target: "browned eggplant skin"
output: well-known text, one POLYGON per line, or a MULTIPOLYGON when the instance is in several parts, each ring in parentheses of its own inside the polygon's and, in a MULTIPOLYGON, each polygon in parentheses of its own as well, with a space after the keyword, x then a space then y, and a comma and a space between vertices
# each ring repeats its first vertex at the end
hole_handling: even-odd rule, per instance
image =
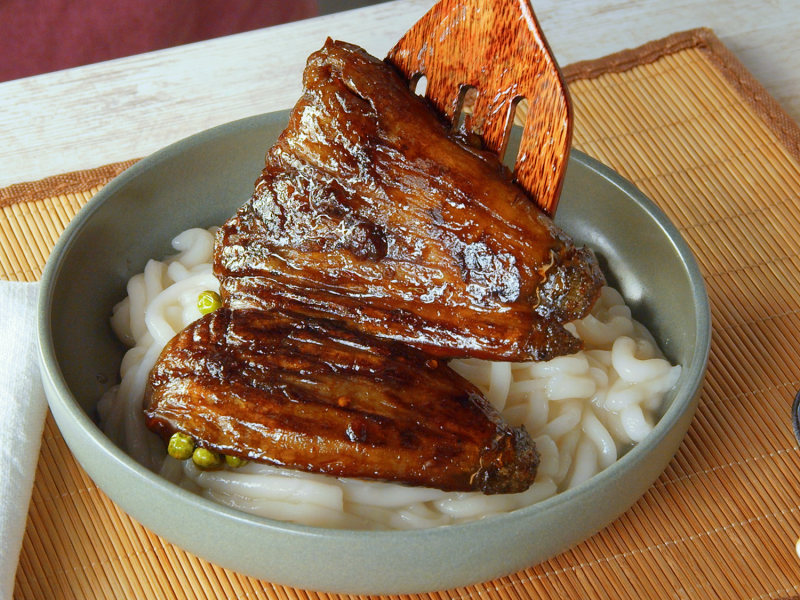
POLYGON ((191 325, 167 345, 150 377, 146 399, 147 425, 166 439, 177 430, 192 435, 200 445, 228 455, 305 471, 488 494, 524 492, 534 481, 539 458, 526 431, 508 426, 474 386, 456 374, 440 359, 466 356, 494 360, 544 360, 579 350, 582 344, 564 329, 564 323, 587 315, 605 282, 592 252, 576 247, 514 184, 499 159, 466 144, 417 97, 391 67, 351 45, 330 41, 310 58, 304 76, 305 91, 277 143, 270 149, 252 199, 218 231, 213 270, 221 281, 223 308, 191 325))
POLYGON ((479 491, 489 494, 522 492, 533 483, 539 460, 530 436, 521 428, 510 428, 474 387, 444 364, 404 344, 359 334, 336 322, 311 319, 280 311, 230 310, 222 308, 193 323, 166 346, 149 380, 145 403, 146 425, 166 439, 176 431, 190 433, 202 446, 230 455, 279 466, 332 475, 382 480, 454 491, 479 491))
POLYGON ((410 344, 436 357, 473 357, 494 360, 544 360, 578 351, 582 344, 562 327, 564 323, 587 315, 603 286, 603 277, 591 251, 577 248, 513 183, 509 172, 496 157, 468 146, 406 85, 393 68, 352 45, 330 41, 309 59, 304 75, 305 93, 291 114, 289 125, 269 153, 253 197, 217 234, 214 269, 222 284, 222 297, 229 308, 285 309, 307 317, 343 320, 364 333, 410 344))

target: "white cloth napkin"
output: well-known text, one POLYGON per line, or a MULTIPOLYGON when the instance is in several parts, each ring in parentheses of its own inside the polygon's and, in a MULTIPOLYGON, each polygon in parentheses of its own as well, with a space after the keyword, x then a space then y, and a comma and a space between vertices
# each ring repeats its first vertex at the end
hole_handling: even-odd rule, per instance
POLYGON ((12 598, 17 566, 23 538, 44 425, 47 404, 41 381, 37 359, 36 312, 39 284, 0 281, 0 600, 12 598))

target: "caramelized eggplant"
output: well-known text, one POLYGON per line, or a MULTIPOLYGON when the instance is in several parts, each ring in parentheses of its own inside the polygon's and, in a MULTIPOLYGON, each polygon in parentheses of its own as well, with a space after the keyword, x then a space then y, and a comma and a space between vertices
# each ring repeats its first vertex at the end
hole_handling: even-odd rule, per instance
POLYGON ((510 174, 497 157, 468 145, 415 94, 391 66, 346 43, 328 41, 324 48, 310 57, 304 76, 305 92, 291 114, 289 125, 266 157, 266 165, 251 200, 219 231, 215 251, 215 273, 221 280, 224 303, 228 308, 285 309, 307 317, 341 320, 363 333, 406 343, 438 357, 473 357, 497 360, 543 360, 578 351, 582 344, 562 327, 564 323, 587 315, 599 294, 604 280, 592 252, 578 247, 515 186, 510 174))
POLYGON ((522 492, 534 482, 538 459, 529 435, 522 429, 509 428, 475 387, 439 361, 407 345, 354 332, 341 322, 302 317, 278 310, 268 311, 219 309, 194 323, 168 343, 150 377, 145 410, 148 427, 167 439, 176 431, 188 433, 203 447, 228 455, 275 465, 338 476, 358 477, 462 491, 481 491, 488 494, 522 492))
POLYGON ((270 151, 252 197, 217 233, 213 270, 221 281, 223 308, 191 325, 168 344, 150 376, 145 409, 148 427, 167 438, 177 430, 192 435, 200 446, 243 459, 338 476, 358 477, 452 490, 509 493, 525 491, 534 481, 539 458, 527 432, 508 426, 474 386, 452 371, 442 358, 469 357, 498 360, 544 360, 579 350, 582 344, 563 327, 565 323, 587 315, 604 281, 592 251, 579 248, 518 189, 497 157, 476 148, 438 116, 389 65, 348 44, 330 41, 310 58, 304 76, 305 93, 292 112, 288 126, 270 151))

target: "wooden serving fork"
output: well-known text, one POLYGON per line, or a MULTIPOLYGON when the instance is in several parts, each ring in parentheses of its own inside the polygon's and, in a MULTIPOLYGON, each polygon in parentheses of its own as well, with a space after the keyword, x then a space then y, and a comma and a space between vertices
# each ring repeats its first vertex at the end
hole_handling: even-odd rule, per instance
POLYGON ((509 139, 517 105, 526 98, 529 108, 514 169, 515 180, 550 218, 555 214, 569 155, 572 131, 572 107, 564 79, 548 46, 528 0, 441 0, 406 33, 389 53, 386 60, 400 70, 414 88, 423 75, 427 81, 425 96, 457 129, 464 108, 467 93, 474 89, 477 93, 471 114, 464 119, 464 130, 481 135, 485 148, 503 158, 509 139))

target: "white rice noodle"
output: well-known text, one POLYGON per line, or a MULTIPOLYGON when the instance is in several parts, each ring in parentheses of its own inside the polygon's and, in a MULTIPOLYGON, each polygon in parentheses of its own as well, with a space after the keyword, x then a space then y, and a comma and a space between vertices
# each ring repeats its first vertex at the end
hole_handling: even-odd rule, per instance
POLYGON ((122 361, 120 386, 105 396, 97 405, 106 434, 138 461, 149 468, 159 470, 165 458, 163 443, 143 426, 142 405, 148 376, 165 344, 179 331, 201 316, 196 304, 199 293, 206 290, 219 291, 219 283, 211 272, 213 245, 213 233, 202 229, 191 229, 178 236, 173 242, 173 247, 181 252, 162 261, 150 260, 141 274, 134 275, 127 284, 128 297, 114 307, 111 323, 112 328, 123 342, 131 346, 122 361))
POLYGON ((227 506, 269 518, 320 526, 356 529, 407 529, 433 527, 473 520, 531 505, 582 483, 614 463, 622 453, 646 437, 653 428, 664 396, 677 384, 682 370, 664 359, 648 331, 633 319, 619 292, 606 287, 589 317, 566 326, 585 341, 585 351, 541 363, 495 363, 472 359, 450 361, 451 368, 475 384, 510 424, 528 429, 541 456, 536 482, 521 494, 486 496, 479 493, 448 493, 439 490, 325 476, 252 463, 237 469, 202 472, 190 462, 166 458, 164 443, 144 427, 142 404, 147 377, 164 345, 179 331, 200 317, 196 299, 203 290, 219 291, 219 284, 211 272, 214 230, 190 229, 172 240, 178 253, 161 261, 149 260, 143 273, 133 276, 127 286, 128 296, 115 307, 111 323, 118 337, 130 347, 121 364, 122 384, 112 389, 98 402, 98 412, 106 434, 138 461, 177 484, 227 506))
POLYGON ((310 503, 278 501, 274 500, 256 499, 222 493, 210 488, 201 488, 200 494, 218 503, 235 509, 271 519, 283 521, 301 523, 314 526, 353 529, 359 529, 374 528, 366 525, 358 519, 346 514, 342 511, 310 503))
POLYGON ((229 471, 200 471, 191 460, 184 461, 185 475, 202 488, 220 494, 294 504, 311 504, 343 512, 343 492, 339 485, 309 478, 287 477, 279 475, 262 474, 256 477, 233 470, 229 471))

